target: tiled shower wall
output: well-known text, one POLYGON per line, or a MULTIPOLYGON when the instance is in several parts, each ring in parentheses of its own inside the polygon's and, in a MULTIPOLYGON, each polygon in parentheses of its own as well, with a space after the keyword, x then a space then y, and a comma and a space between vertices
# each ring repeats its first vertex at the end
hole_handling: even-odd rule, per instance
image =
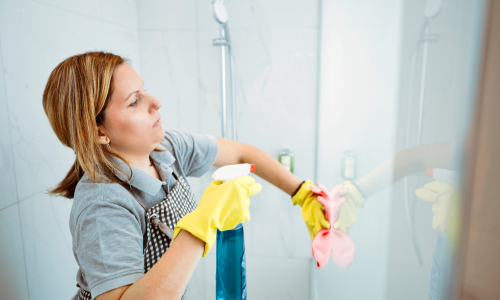
MULTIPOLYGON (((132 65, 144 79, 147 90, 163 102, 161 111, 165 128, 220 135, 220 49, 212 45, 212 40, 220 34, 209 10, 210 0, 162 1, 135 1, 101 0, 80 1, 46 0, 1 0, 0 5, 0 144, 0 270, 1 299, 68 299, 76 292, 75 277, 77 267, 71 249, 71 238, 68 226, 71 201, 46 195, 46 190, 58 183, 70 168, 74 158, 72 151, 62 146, 54 134, 43 111, 41 99, 46 80, 54 67, 68 56, 92 50, 106 50, 130 58, 132 65)), ((296 154, 295 174, 301 179, 314 178, 315 119, 317 92, 317 25, 318 1, 249 1, 227 1, 235 61, 238 141, 255 145, 276 158, 280 149, 288 147, 296 154)), ((289 196, 258 178, 263 185, 262 193, 252 198, 251 221, 245 225, 249 296, 262 299, 307 299, 309 295, 310 240, 298 208, 291 205, 289 196)), ((188 294, 189 299, 212 299, 215 294, 215 248, 200 264, 193 277, 188 294)), ((191 184, 199 197, 210 181, 211 171, 200 179, 190 179, 191 184)))
POLYGON ((77 266, 71 250, 71 236, 69 230, 69 215, 72 201, 61 198, 50 197, 44 192, 62 180, 74 160, 73 151, 61 145, 52 130, 42 107, 42 93, 49 74, 58 63, 69 56, 91 50, 104 50, 127 56, 132 59, 132 65, 140 71, 136 2, 119 0, 111 1, 90 0, 84 1, 44 0, 37 1, 21 0, 1 0, 0 8, 0 194, 0 299, 69 299, 76 291, 76 276, 77 266))

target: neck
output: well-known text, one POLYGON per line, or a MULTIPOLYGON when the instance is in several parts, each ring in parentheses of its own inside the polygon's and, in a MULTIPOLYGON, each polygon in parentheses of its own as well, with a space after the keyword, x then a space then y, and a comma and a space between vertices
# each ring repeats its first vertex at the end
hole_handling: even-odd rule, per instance
POLYGON ((146 156, 126 155, 120 155, 125 158, 128 163, 133 166, 144 171, 147 171, 152 165, 152 161, 150 158, 149 154, 146 156))

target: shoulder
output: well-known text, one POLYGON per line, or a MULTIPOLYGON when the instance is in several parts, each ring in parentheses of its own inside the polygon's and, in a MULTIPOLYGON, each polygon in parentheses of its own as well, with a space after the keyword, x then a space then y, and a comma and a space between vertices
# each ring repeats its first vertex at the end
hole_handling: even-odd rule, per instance
POLYGON ((97 183, 93 181, 85 174, 78 183, 76 189, 70 216, 70 225, 75 225, 83 212, 91 210, 99 210, 104 211, 103 207, 107 210, 126 211, 135 215, 140 207, 133 195, 123 186, 117 183, 97 183))
POLYGON ((182 169, 185 176, 192 177, 198 177, 204 174, 213 164, 216 158, 218 150, 218 142, 215 136, 208 134, 203 134, 174 130, 170 130, 165 132, 165 137, 162 145, 168 149, 172 149, 174 155, 180 168, 182 169))
POLYGON ((167 149, 172 147, 177 148, 181 147, 182 148, 189 148, 197 145, 198 144, 213 144, 218 142, 215 136, 210 134, 203 134, 184 131, 176 130, 165 130, 165 136, 161 144, 167 148, 167 149))

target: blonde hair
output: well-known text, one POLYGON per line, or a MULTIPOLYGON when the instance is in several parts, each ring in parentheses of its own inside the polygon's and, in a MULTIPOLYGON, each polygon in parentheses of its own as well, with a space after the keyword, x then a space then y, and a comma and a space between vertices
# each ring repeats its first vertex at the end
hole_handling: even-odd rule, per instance
POLYGON ((75 188, 85 172, 94 182, 117 182, 122 184, 131 179, 132 170, 128 162, 122 157, 101 146, 98 140, 98 126, 102 125, 106 118, 106 108, 114 89, 113 78, 113 73, 116 67, 128 61, 116 54, 101 52, 89 52, 70 57, 59 64, 50 74, 43 95, 43 106, 53 130, 60 141, 66 146, 74 150, 76 157, 75 162, 62 182, 55 188, 47 192, 53 195, 59 195, 70 199, 74 198, 75 188), (122 181, 116 176, 119 171, 127 175, 125 171, 115 166, 106 158, 105 154, 116 157, 124 161, 130 169, 130 174, 127 181, 122 181))

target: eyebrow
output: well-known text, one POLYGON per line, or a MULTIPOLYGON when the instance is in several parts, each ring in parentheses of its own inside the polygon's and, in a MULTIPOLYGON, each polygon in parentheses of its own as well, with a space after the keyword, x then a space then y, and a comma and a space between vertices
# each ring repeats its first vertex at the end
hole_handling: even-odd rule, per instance
MULTIPOLYGON (((134 91, 127 96, 124 101, 124 102, 128 100, 132 95, 139 92, 139 90, 135 90, 137 91, 134 91)), ((144 80, 143 82, 143 88, 144 86, 144 80)))
POLYGON ((124 102, 128 100, 132 95, 139 92, 139 90, 135 90, 137 91, 134 91, 127 96, 124 101, 124 102))

